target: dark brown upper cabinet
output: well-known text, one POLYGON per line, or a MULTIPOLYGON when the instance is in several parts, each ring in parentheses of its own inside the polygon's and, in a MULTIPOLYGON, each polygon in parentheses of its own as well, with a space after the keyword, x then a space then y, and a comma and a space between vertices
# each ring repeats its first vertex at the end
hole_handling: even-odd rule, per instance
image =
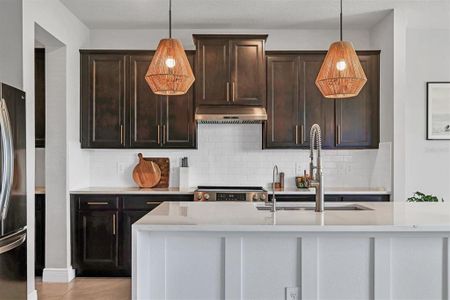
POLYGON ((39 148, 45 147, 45 48, 36 48, 35 51, 35 146, 39 148))
POLYGON ((265 45, 266 35, 193 35, 197 50, 195 67, 196 105, 265 105, 266 94, 265 45))
MULTIPOLYGON (((153 93, 144 78, 153 55, 155 51, 133 51, 129 50, 110 51, 81 50, 82 81, 81 130, 81 143, 83 148, 139 148, 143 149, 160 148, 196 148, 196 124, 194 118, 194 87, 191 87, 185 95, 177 96, 160 96, 153 93)), ((194 65, 194 52, 190 51, 187 54, 192 66, 194 65)))
POLYGON ((125 125, 126 77, 127 57, 125 54, 103 53, 82 53, 81 60, 81 72, 82 76, 81 89, 81 133, 82 147, 87 148, 125 148, 125 125))
POLYGON ((368 80, 358 96, 348 99, 336 100, 336 148, 378 148, 379 144, 379 63, 379 55, 373 55, 363 52, 359 54, 360 61, 368 80))
POLYGON ((367 76, 368 81, 358 97, 350 99, 343 99, 337 100, 324 98, 316 86, 315 81, 326 53, 322 51, 312 51, 278 52, 267 52, 267 79, 268 91, 267 96, 268 120, 264 127, 264 148, 308 148, 310 144, 309 131, 312 125, 316 123, 320 125, 322 130, 322 144, 325 149, 341 148, 345 149, 362 148, 378 148, 379 138, 379 51, 362 51, 358 53, 367 76))

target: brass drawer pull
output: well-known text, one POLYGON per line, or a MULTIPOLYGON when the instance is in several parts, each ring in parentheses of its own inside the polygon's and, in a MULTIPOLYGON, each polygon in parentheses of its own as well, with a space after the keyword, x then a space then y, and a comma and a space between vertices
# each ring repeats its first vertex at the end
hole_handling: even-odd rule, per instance
POLYGON ((161 202, 151 201, 147 201, 146 204, 149 205, 157 205, 161 204, 161 202))
POLYGON ((88 205, 107 205, 110 203, 108 202, 87 202, 88 205))
POLYGON ((301 129, 300 132, 301 136, 300 141, 301 144, 304 144, 305 140, 304 137, 304 125, 301 125, 301 129))
POLYGON ((236 101, 235 100, 235 84, 236 83, 232 82, 232 102, 236 101))
POLYGON ((124 129, 123 125, 120 125, 120 142, 122 146, 124 143, 124 132, 123 128, 124 129))
POLYGON ((160 126, 158 123, 157 128, 157 141, 158 145, 161 144, 160 137, 160 126))
POLYGON ((113 216, 112 221, 112 232, 115 237, 116 233, 116 216, 115 214, 111 215, 113 216))
POLYGON ((295 144, 298 144, 298 125, 295 125, 295 144))
POLYGON ((341 144, 341 126, 339 125, 337 125, 337 130, 336 139, 336 143, 337 145, 341 144))
POLYGON ((228 81, 226 84, 226 98, 227 102, 229 102, 230 90, 230 84, 228 81))
POLYGON ((162 126, 163 130, 163 143, 164 145, 167 141, 166 140, 166 125, 164 125, 162 126))

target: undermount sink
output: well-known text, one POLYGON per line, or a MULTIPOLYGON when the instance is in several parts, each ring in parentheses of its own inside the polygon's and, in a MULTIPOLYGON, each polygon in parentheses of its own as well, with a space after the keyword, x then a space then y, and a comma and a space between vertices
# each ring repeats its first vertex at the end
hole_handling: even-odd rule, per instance
MULTIPOLYGON (((344 205, 325 205, 324 210, 329 211, 361 211, 372 210, 372 209, 361 205, 355 204, 346 204, 344 205)), ((311 205, 306 205, 302 204, 304 205, 281 205, 276 207, 276 210, 284 211, 299 210, 315 210, 315 206, 311 205)), ((257 206, 256 208, 259 210, 267 211, 271 210, 271 206, 257 206)))

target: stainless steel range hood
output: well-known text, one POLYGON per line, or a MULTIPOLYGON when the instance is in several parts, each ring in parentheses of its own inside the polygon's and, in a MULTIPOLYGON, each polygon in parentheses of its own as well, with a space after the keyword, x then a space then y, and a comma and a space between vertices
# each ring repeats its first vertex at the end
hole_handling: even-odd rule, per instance
POLYGON ((196 108, 195 118, 198 123, 237 123, 235 124, 244 123, 261 123, 267 120, 267 115, 265 107, 239 106, 229 106, 200 106, 196 108))

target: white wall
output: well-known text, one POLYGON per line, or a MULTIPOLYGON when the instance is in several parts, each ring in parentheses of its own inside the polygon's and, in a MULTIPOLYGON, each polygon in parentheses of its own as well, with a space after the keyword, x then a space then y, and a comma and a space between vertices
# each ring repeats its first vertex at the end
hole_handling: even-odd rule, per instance
MULTIPOLYGON (((193 187, 197 185, 259 185, 268 186, 272 179, 272 169, 274 164, 278 165, 280 172, 285 172, 285 185, 291 187, 295 186, 294 176, 303 174, 303 170, 308 170, 309 154, 308 150, 261 150, 262 140, 262 125, 211 124, 198 126, 198 150, 142 150, 143 156, 164 157, 170 157, 171 171, 170 186, 178 186, 178 169, 181 157, 185 156, 189 157, 190 171, 190 185, 193 187)), ((379 172, 374 175, 375 166, 379 153, 386 153, 385 151, 371 150, 329 150, 324 152, 323 156, 326 185, 330 187, 371 187, 373 182, 381 183, 385 175, 379 172)), ((133 168, 138 163, 137 156, 140 150, 91 150, 91 182, 93 186, 104 186, 115 187, 135 185, 131 176, 133 168), (122 164, 125 168, 122 173, 118 165, 122 164)))
POLYGON ((416 191, 434 194, 450 202, 450 141, 426 141, 426 81, 450 81, 450 38, 450 29, 408 29, 406 37, 407 42, 406 63, 408 93, 406 99, 405 112, 406 168, 406 195, 411 195, 416 191))
MULTIPOLYGON (((327 50, 331 42, 339 39, 339 32, 336 30, 210 30, 184 29, 182 30, 173 30, 173 37, 180 39, 186 49, 195 49, 192 37, 192 34, 212 33, 236 33, 241 34, 252 33, 269 34, 266 46, 266 50, 327 50)), ((89 48, 96 49, 156 49, 158 43, 161 38, 166 38, 168 34, 168 30, 91 30, 89 48)), ((368 30, 345 30, 345 38, 352 41, 357 49, 365 50, 370 49, 370 35, 368 30)))
MULTIPOLYGON (((28 206, 28 222, 30 230, 34 231, 34 199, 35 177, 34 120, 34 50, 36 35, 41 29, 62 45, 64 49, 62 66, 65 71, 60 73, 65 84, 64 93, 56 100, 64 102, 65 111, 57 111, 58 115, 63 117, 58 120, 66 124, 47 124, 46 128, 59 127, 63 129, 57 132, 59 136, 55 138, 60 142, 51 143, 47 151, 55 151, 58 157, 64 157, 64 161, 60 162, 63 168, 62 178, 66 177, 62 193, 55 185, 59 182, 47 181, 47 190, 54 188, 53 196, 47 197, 47 205, 46 256, 46 269, 48 274, 47 278, 55 281, 67 279, 71 273, 68 229, 70 225, 69 210, 69 198, 68 191, 71 186, 84 185, 89 182, 88 174, 79 175, 89 164, 89 156, 80 150, 79 145, 75 146, 78 138, 79 114, 79 48, 82 48, 88 39, 89 31, 68 9, 57 0, 25 0, 23 4, 23 64, 24 68, 23 75, 24 88, 27 94, 27 154, 28 174, 27 178, 28 206), (65 229, 61 233, 56 227, 65 229)), ((29 247, 28 264, 29 270, 29 293, 34 292, 34 245, 29 247)), ((53 131, 46 131, 47 144, 56 136, 48 135, 53 131)), ((48 41, 41 41, 46 46, 48 41)), ((54 89, 61 88, 55 85, 54 89)))
POLYGON ((22 88, 22 41, 21 37, 22 29, 22 0, 2 0, 0 3, 0 37, 2 41, 0 44, 0 81, 20 89, 22 88))
MULTIPOLYGON (((295 186, 294 178, 297 173, 307 169, 308 151, 270 150, 262 150, 262 125, 199 125, 198 136, 198 150, 145 150, 141 152, 148 156, 166 156, 171 158, 171 186, 178 186, 178 175, 179 157, 188 156, 192 164, 190 186, 205 184, 234 185, 240 184, 265 185, 271 181, 271 171, 274 164, 279 164, 280 170, 286 172, 286 186, 295 186), (295 169, 299 164, 299 170, 295 169)), ((390 178, 389 173, 390 151, 389 145, 386 151, 381 151, 382 155, 376 150, 342 151, 325 151, 325 168, 327 185, 335 187, 370 187, 368 186, 390 188, 382 178, 390 178)), ((233 31, 175 30, 174 36, 181 39, 186 49, 194 49, 192 33, 268 33, 267 50, 316 50, 327 49, 330 43, 338 38, 338 30, 271 30, 251 31, 237 30, 233 31)), ((139 150, 88 150, 91 158, 90 186, 134 186, 131 173, 136 162, 136 156, 139 150)), ((89 48, 98 49, 155 49, 159 40, 167 34, 167 30, 91 30, 89 48)), ((369 30, 352 30, 345 32, 345 37, 351 40, 357 49, 372 49, 369 30)))

